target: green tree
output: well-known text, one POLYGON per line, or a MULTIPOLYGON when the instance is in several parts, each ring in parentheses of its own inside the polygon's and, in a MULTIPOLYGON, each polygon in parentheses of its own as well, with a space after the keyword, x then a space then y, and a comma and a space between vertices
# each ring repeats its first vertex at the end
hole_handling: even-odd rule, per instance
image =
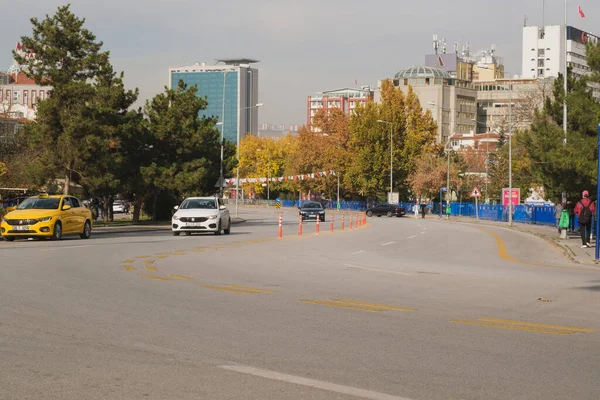
MULTIPOLYGON (((220 133, 216 126, 216 118, 199 118, 199 112, 206 108, 207 102, 196 95, 197 86, 188 88, 181 80, 176 89, 165 88, 165 92, 157 95, 150 101, 145 102, 145 129, 150 138, 144 149, 148 154, 148 165, 141 165, 140 172, 144 183, 146 193, 152 193, 154 201, 151 210, 156 218, 156 202, 159 192, 166 191, 177 197, 183 197, 193 195, 207 195, 216 193, 215 185, 219 179, 220 153, 220 133)), ((226 142, 224 157, 226 161, 224 175, 231 176, 232 159, 235 154, 235 146, 226 142)))
POLYGON ((93 101, 95 93, 93 83, 103 69, 108 67, 109 53, 101 51, 102 42, 97 42, 95 35, 84 27, 85 19, 77 18, 70 10, 70 6, 58 7, 57 12, 41 21, 32 17, 33 35, 21 37, 21 41, 28 52, 35 53, 35 58, 27 58, 13 51, 13 56, 19 64, 24 65, 26 73, 40 85, 53 85, 48 99, 39 103, 37 119, 30 129, 33 144, 45 150, 43 157, 48 174, 59 174, 65 177, 64 193, 68 194, 71 183, 72 173, 84 167, 85 160, 90 158, 94 137, 89 131, 93 124, 88 104, 93 101))

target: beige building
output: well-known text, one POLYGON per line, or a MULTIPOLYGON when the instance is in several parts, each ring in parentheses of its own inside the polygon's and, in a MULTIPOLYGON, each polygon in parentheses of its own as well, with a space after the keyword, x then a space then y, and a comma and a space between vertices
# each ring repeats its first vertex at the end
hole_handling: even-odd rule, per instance
MULTIPOLYGON (((404 93, 408 92, 410 86, 418 97, 423 108, 431 111, 434 120, 438 126, 438 142, 444 145, 452 134, 466 134, 475 130, 476 104, 477 94, 470 82, 454 78, 446 71, 440 68, 421 66, 417 66, 401 70, 393 77, 394 86, 400 88, 404 93)), ((375 97, 375 101, 380 101, 380 90, 378 90, 375 97)))
POLYGON ((317 112, 322 109, 326 111, 330 109, 337 108, 341 110, 347 115, 351 115, 359 104, 365 104, 373 98, 373 91, 371 86, 365 86, 360 89, 348 88, 320 92, 313 96, 307 96, 307 125, 312 127, 313 119, 317 112))
POLYGON ((477 91, 477 133, 500 132, 508 133, 510 129, 510 122, 512 119, 512 126, 513 130, 528 128, 531 124, 534 109, 542 106, 545 96, 552 92, 552 79, 520 78, 513 79, 499 79, 487 81, 474 82, 474 87, 477 91), (508 106, 512 103, 512 109, 508 106))

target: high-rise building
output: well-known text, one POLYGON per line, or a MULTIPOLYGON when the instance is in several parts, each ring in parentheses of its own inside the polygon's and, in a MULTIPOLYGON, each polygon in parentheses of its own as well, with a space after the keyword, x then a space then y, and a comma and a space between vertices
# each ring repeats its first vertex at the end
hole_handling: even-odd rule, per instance
POLYGON ((346 88, 321 92, 317 93, 315 96, 308 96, 307 101, 307 125, 312 125, 313 119, 318 110, 323 109, 326 111, 333 108, 338 108, 348 115, 352 113, 358 104, 365 104, 371 99, 373 99, 373 91, 371 86, 364 86, 360 89, 346 88))
POLYGON ((534 78, 557 77, 559 73, 563 74, 565 70, 565 57, 572 69, 573 75, 578 76, 587 75, 590 71, 586 61, 586 43, 600 41, 599 37, 571 26, 567 26, 565 31, 564 25, 548 25, 543 27, 533 26, 523 26, 522 63, 522 74, 524 78, 534 78))
POLYGON ((201 111, 201 116, 215 117, 224 124, 221 127, 225 139, 236 144, 248 133, 257 134, 258 128, 258 69, 250 67, 259 60, 243 58, 235 59, 218 59, 216 65, 208 65, 204 63, 169 69, 169 87, 176 88, 180 79, 189 86, 197 85, 198 90, 197 96, 207 100, 208 104, 206 109, 201 111))

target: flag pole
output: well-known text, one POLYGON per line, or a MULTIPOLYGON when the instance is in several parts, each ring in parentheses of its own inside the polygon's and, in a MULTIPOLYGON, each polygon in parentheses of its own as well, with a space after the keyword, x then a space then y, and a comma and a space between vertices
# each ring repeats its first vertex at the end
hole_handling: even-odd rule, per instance
POLYGON ((563 144, 566 145, 567 143, 567 102, 568 84, 567 82, 568 78, 567 43, 568 43, 567 36, 567 25, 568 21, 567 16, 567 5, 568 1, 566 0, 564 2, 564 30, 565 40, 564 45, 565 47, 564 52, 565 62, 564 66, 565 66, 564 74, 563 78, 564 82, 564 89, 563 112, 563 129, 564 133, 563 144))

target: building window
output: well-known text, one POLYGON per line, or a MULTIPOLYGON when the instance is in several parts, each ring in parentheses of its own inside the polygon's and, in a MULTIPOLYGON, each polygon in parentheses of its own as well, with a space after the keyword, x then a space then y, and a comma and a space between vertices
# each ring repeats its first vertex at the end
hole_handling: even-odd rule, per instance
POLYGON ((543 49, 538 49, 538 57, 544 57, 545 55, 545 50, 543 49))
POLYGON ((36 91, 34 90, 32 90, 31 97, 31 101, 33 107, 36 103, 36 91))
POLYGON ((40 90, 39 94, 40 100, 44 100, 45 96, 45 92, 42 90, 40 90))
POLYGON ((28 106, 29 106, 28 99, 28 90, 24 90, 23 93, 23 105, 28 106))
POLYGON ((543 77, 544 75, 544 71, 543 69, 539 69, 538 72, 538 76, 539 76, 543 77))
POLYGON ((13 103, 18 103, 19 99, 19 95, 18 91, 14 91, 13 94, 13 103))
POLYGON ((6 90, 6 96, 5 98, 6 102, 10 102, 10 90, 6 90))
POLYGON ((545 63, 544 65, 545 62, 544 59, 539 59, 538 62, 538 67, 544 67, 545 63))

